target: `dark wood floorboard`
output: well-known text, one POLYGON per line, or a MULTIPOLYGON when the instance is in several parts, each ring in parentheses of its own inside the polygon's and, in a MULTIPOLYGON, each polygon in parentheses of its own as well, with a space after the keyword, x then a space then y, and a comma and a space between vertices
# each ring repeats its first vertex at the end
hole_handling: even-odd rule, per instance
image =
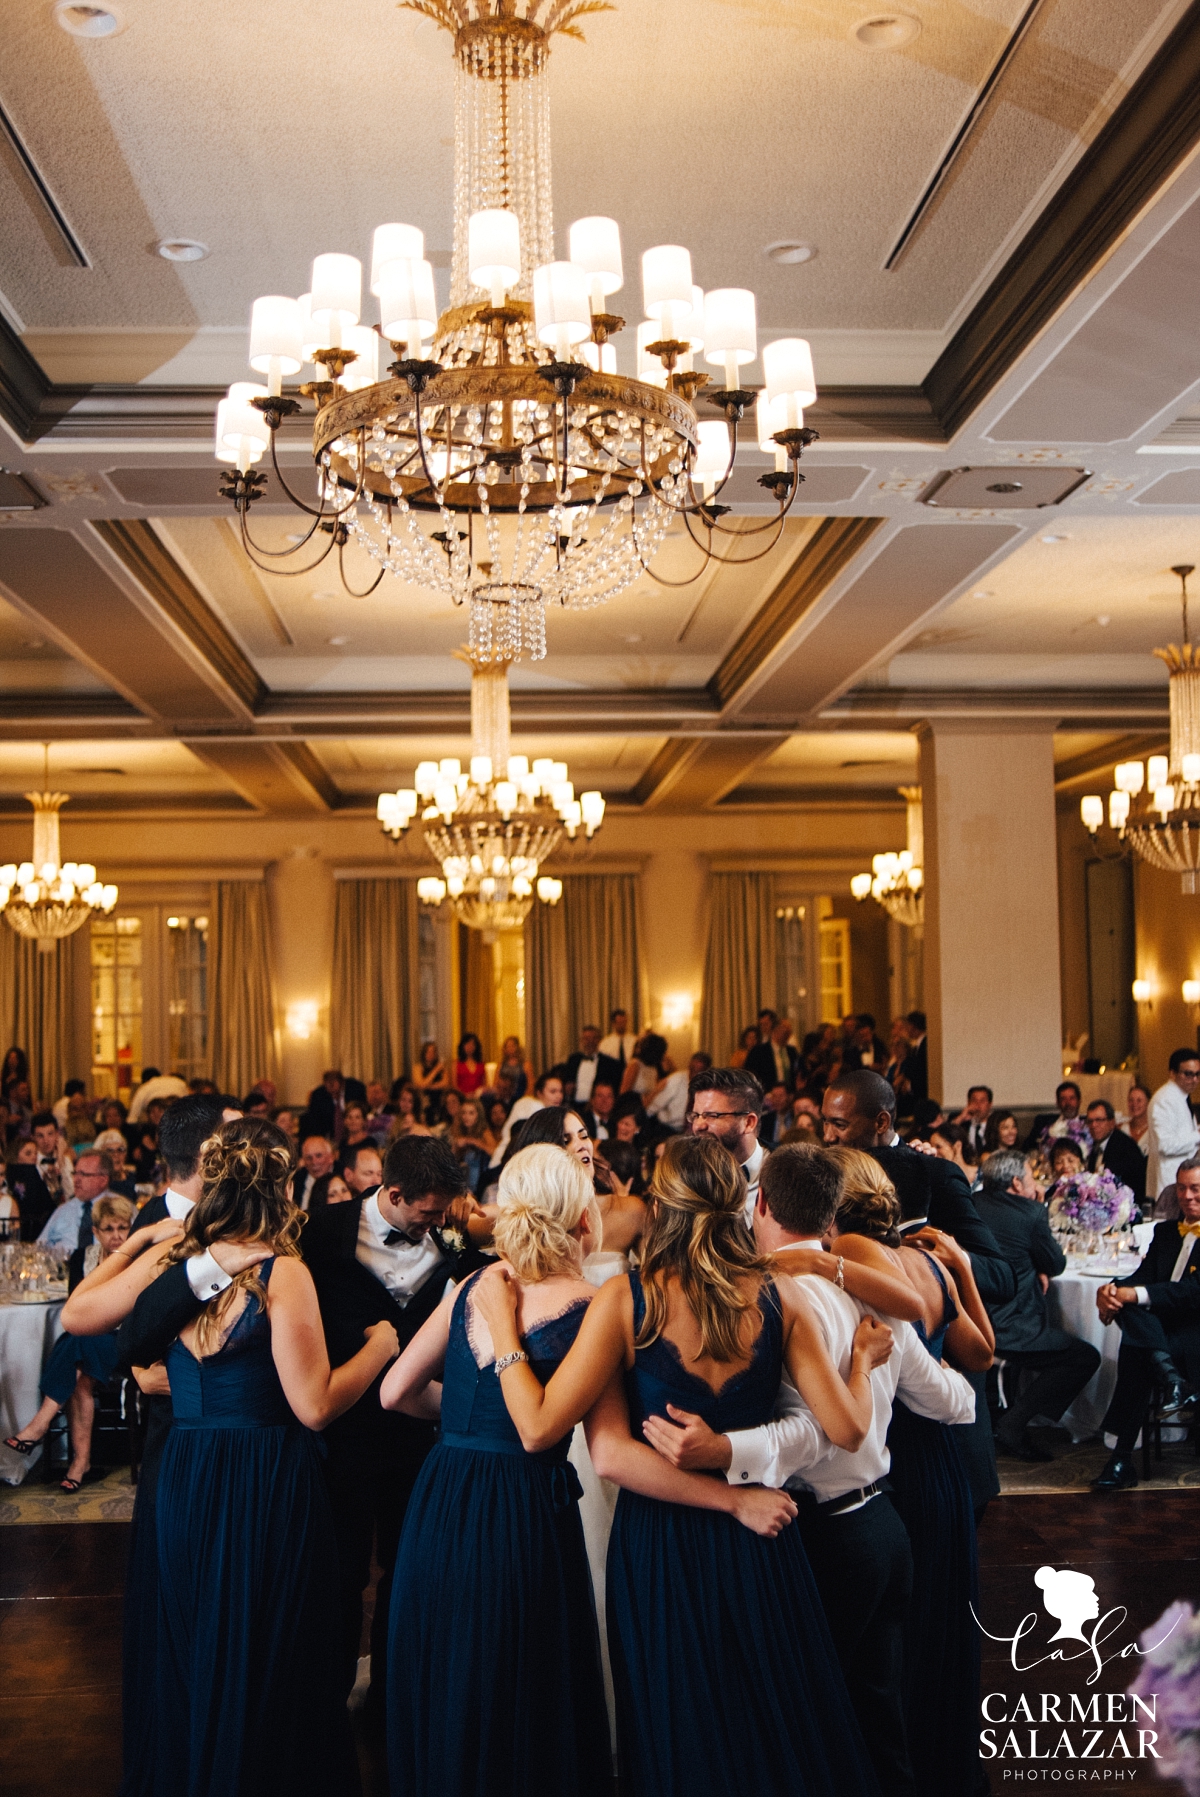
MULTIPOLYGON (((0 1791, 11 1797, 116 1797, 120 1774, 120 1605, 129 1527, 121 1522, 16 1526, 0 1531, 0 1791)), ((1195 1527, 1198 1499, 1192 1492, 1134 1491, 1106 1501, 1090 1494, 1003 1498, 991 1504, 980 1529, 981 1621, 993 1635, 1010 1635, 1027 1612, 1039 1614, 1040 1632, 1017 1650, 1023 1666, 1044 1651, 1047 1631, 1033 1574, 1043 1563, 1091 1574, 1103 1612, 1126 1608, 1114 1626, 1113 1645, 1129 1643, 1178 1598, 1200 1602, 1200 1532, 1195 1527)), ((983 1640, 984 1692, 1000 1693, 994 1708, 1014 1704, 1021 1693, 1059 1693, 1066 1711, 1071 1693, 1123 1691, 1132 1680, 1136 1661, 1115 1660, 1089 1688, 1082 1662, 1050 1662, 1030 1671, 1014 1671, 1006 1644, 983 1640)), ((1181 1785, 1157 1778, 1148 1763, 1105 1760, 1085 1789, 1139 1791, 1143 1797, 1184 1797, 1181 1785)), ((381 1744, 359 1738, 365 1797, 387 1797, 381 1744)), ((993 1793, 1023 1792, 1050 1782, 1042 1766, 1040 1779, 1014 1778, 1012 1760, 988 1765, 993 1793)), ((1061 1758, 1052 1765, 1082 1771, 1061 1758)))

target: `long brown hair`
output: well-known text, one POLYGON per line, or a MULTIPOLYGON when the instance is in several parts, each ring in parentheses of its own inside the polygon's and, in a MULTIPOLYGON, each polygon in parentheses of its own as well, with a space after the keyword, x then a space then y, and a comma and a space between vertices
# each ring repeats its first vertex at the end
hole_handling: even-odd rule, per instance
MULTIPOLYGON (((290 1183, 295 1163, 292 1141, 276 1124, 255 1116, 227 1122, 201 1146, 200 1162, 203 1184, 201 1197, 190 1212, 182 1239, 172 1247, 165 1264, 186 1259, 223 1240, 268 1242, 277 1256, 299 1257, 298 1238, 306 1217, 291 1201, 290 1183)), ((219 1343, 225 1318, 241 1292, 265 1308, 266 1291, 256 1267, 240 1274, 205 1309, 197 1323, 196 1346, 201 1355, 219 1343)))
POLYGON ((724 1363, 741 1358, 747 1352, 742 1330, 748 1314, 757 1308, 759 1280, 747 1275, 763 1275, 770 1263, 758 1253, 744 1220, 747 1190, 732 1154, 712 1136, 676 1137, 668 1142, 654 1172, 651 1188, 651 1210, 642 1245, 640 1275, 645 1297, 645 1318, 636 1338, 638 1346, 647 1346, 662 1335, 668 1315, 668 1281, 675 1278, 700 1329, 702 1354, 724 1363))

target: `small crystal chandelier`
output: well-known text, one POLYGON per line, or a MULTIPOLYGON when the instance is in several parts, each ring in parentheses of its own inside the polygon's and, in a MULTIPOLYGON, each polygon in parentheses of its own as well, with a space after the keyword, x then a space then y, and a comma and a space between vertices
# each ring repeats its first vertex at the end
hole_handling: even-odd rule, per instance
POLYGON ((540 873, 543 863, 560 847, 564 834, 569 842, 591 839, 603 820, 606 803, 598 790, 575 795, 566 763, 510 755, 510 711, 506 662, 482 659, 469 650, 457 653, 471 668, 472 753, 467 774, 455 758, 418 763, 413 788, 379 794, 376 815, 384 833, 397 842, 420 810, 425 827, 425 844, 441 868, 441 876, 424 876, 416 883, 421 902, 437 907, 449 896, 455 915, 470 928, 495 931, 520 929, 533 904, 533 896, 552 906, 561 899, 562 881, 540 873))
POLYGON ((924 913, 923 894, 923 814, 920 786, 905 787, 897 789, 907 802, 907 849, 898 854, 894 852, 877 853, 872 860, 873 873, 859 873, 851 878, 851 890, 855 900, 862 901, 872 896, 895 921, 918 932, 923 930, 924 913))
POLYGON ((700 554, 693 574, 664 586, 689 586, 714 560, 740 566, 772 552, 803 480, 798 459, 817 433, 804 427, 803 410, 817 398, 809 344, 798 337, 765 345, 757 434, 776 462, 759 480, 777 503, 775 517, 735 530, 719 522, 731 509, 719 499, 737 459, 737 425, 756 399, 740 372, 758 356, 755 294, 744 288, 701 291, 686 247, 659 244, 641 258, 646 322, 638 327, 637 378, 618 376, 612 339, 626 324, 607 305, 624 283, 619 227, 611 217, 585 217, 570 225, 568 260, 554 260, 547 67, 554 33, 581 37, 579 15, 612 10, 603 0, 398 0, 453 34, 455 70, 455 185, 450 308, 439 317, 423 233, 411 224, 385 223, 374 232, 369 286, 379 305, 379 325, 363 324, 362 263, 346 253, 317 255, 307 295, 259 297, 252 309, 249 362, 267 383, 236 382, 218 409, 216 454, 231 466, 219 489, 233 503, 246 553, 266 572, 308 574, 335 549, 345 587, 344 549, 355 542, 378 571, 361 598, 389 573, 469 607, 469 646, 479 661, 544 657, 546 605, 586 609, 610 600, 648 572, 670 525, 679 521, 700 554), (310 362, 324 375, 298 388, 316 407, 313 437, 319 505, 307 506, 287 486, 275 455, 278 429, 301 405, 281 385, 310 362), (255 465, 269 449, 275 479, 312 525, 293 547, 276 552, 252 541, 247 515, 268 484, 255 465), (694 366, 699 356, 723 373, 725 385, 704 395, 724 416, 700 422, 693 402, 709 378, 694 366), (714 544, 762 537, 767 547, 721 555, 714 544), (380 376, 381 339, 396 357, 380 376))
MULTIPOLYGON (((60 861, 60 808, 70 800, 67 794, 46 790, 24 794, 34 809, 32 860, 19 864, 0 865, 0 909, 10 927, 18 934, 36 940, 39 953, 54 953, 58 940, 71 935, 93 916, 110 914, 119 899, 117 885, 99 883, 94 865, 60 861)), ((48 744, 45 749, 45 784, 48 789, 48 744)))
MULTIPOLYGON (((1195 565, 1179 564, 1170 569, 1181 581, 1182 642, 1152 651, 1169 668, 1169 755, 1117 764, 1107 809, 1109 826, 1118 833, 1119 840, 1151 866, 1180 874, 1183 894, 1196 895, 1200 873, 1200 657, 1189 636, 1187 580, 1195 565), (1145 791, 1147 797, 1135 812, 1134 801, 1145 791)), ((1105 819, 1105 805, 1100 795, 1087 795, 1080 801, 1081 818, 1094 840, 1105 819)))

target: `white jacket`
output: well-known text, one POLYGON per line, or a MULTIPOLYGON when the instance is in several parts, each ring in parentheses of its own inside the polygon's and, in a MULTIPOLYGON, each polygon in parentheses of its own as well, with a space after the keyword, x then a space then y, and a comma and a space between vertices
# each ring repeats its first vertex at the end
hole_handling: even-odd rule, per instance
POLYGON ((1147 1195, 1156 1199, 1165 1188, 1173 1184, 1180 1164, 1195 1154, 1200 1146, 1200 1131, 1187 1097, 1173 1079, 1169 1079, 1154 1094, 1149 1105, 1148 1158, 1147 1195))

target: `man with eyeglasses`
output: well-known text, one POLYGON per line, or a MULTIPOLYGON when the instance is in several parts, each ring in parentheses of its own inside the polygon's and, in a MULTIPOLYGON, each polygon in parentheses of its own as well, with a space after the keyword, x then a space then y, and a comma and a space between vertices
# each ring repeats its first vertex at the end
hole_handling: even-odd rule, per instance
POLYGON ((1170 1055, 1168 1080, 1154 1093, 1149 1106, 1149 1130, 1147 1196, 1155 1201, 1167 1196, 1168 1204, 1157 1206, 1157 1216, 1179 1215, 1174 1198, 1174 1184, 1177 1172, 1183 1161, 1195 1155, 1200 1147, 1200 1132, 1191 1105, 1200 1077, 1200 1053, 1190 1048, 1178 1048, 1170 1055))
POLYGON ((696 1074, 689 1082, 686 1127, 689 1134, 711 1134, 733 1153, 747 1183, 746 1222, 751 1227, 766 1150, 758 1140, 758 1127, 764 1104, 763 1090, 758 1080, 744 1069, 710 1068, 696 1074))

